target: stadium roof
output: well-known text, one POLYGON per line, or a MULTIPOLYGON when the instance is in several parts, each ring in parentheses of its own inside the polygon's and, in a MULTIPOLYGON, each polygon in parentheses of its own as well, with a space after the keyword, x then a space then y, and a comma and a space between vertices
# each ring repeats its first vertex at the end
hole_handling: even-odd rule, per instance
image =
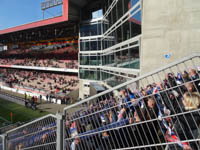
POLYGON ((101 85, 95 82, 92 82, 91 84, 93 87, 93 89, 94 87, 97 92, 104 91, 105 91, 105 88, 101 85))
MULTIPOLYGON (((0 30, 0 35, 8 34, 11 33, 20 31, 27 30, 39 27, 55 24, 59 23, 64 22, 70 21, 70 14, 71 10, 73 11, 71 12, 77 11, 86 5, 86 4, 91 2, 92 0, 67 0, 63 0, 63 15, 61 16, 56 17, 39 21, 34 22, 18 26, 6 29, 0 30)), ((93 1, 97 1, 95 0, 93 0, 93 1)), ((75 16, 73 15, 71 15, 71 16, 75 16)))

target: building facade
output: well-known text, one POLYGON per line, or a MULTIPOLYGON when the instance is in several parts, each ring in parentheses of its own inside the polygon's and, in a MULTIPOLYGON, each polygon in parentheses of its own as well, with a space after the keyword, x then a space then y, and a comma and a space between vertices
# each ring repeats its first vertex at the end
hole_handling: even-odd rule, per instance
POLYGON ((108 0, 100 3, 88 5, 88 7, 81 11, 82 16, 81 19, 79 38, 79 70, 80 86, 79 95, 81 99, 87 98, 90 95, 89 90, 90 86, 90 82, 99 82, 107 87, 112 87, 120 84, 130 79, 130 78, 138 76, 140 71, 140 55, 141 35, 142 1, 138 0, 108 0), (91 6, 99 6, 92 10, 91 6))
POLYGON ((193 53, 200 52, 200 8, 200 1, 194 0, 189 1, 187 0, 105 0, 97 10, 101 10, 100 16, 95 19, 91 18, 95 15, 90 14, 90 17, 82 20, 83 22, 88 18, 91 29, 95 29, 96 31, 92 33, 87 32, 84 36, 80 31, 80 49, 79 58, 80 60, 79 75, 81 83, 80 92, 80 98, 86 98, 89 94, 89 85, 90 81, 97 81, 109 87, 117 85, 139 75, 142 75, 193 53), (86 91, 84 95, 84 90, 86 91))

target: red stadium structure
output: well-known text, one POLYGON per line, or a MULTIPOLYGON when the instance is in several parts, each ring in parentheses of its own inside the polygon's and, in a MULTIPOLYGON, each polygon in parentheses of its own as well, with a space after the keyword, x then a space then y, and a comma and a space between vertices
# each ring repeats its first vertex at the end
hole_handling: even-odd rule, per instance
POLYGON ((5 51, 0 51, 0 74, 1 72, 3 77, 0 83, 1 86, 5 84, 9 87, 13 88, 17 86, 19 90, 22 89, 27 92, 31 90, 33 94, 34 93, 38 94, 38 89, 40 90, 39 93, 45 96, 48 94, 64 94, 66 95, 70 92, 77 89, 78 85, 78 36, 80 20, 80 9, 84 7, 90 0, 62 0, 62 16, 59 16, 38 21, 14 27, 6 29, 0 30, 0 48, 4 46, 7 47, 5 51), (40 78, 46 81, 41 82, 40 78), (4 80, 8 82, 4 84, 4 80), (9 75, 4 76, 5 73, 9 75), (25 79, 22 81, 21 79, 25 79))
POLYGON ((78 27, 80 23, 80 9, 81 9, 87 4, 92 1, 90 0, 75 0, 77 1, 71 0, 63 0, 62 16, 58 16, 53 18, 50 18, 34 22, 6 29, 0 30, 0 43, 7 45, 10 43, 14 44, 21 43, 27 43, 31 41, 47 40, 48 41, 55 41, 56 38, 65 38, 74 37, 71 39, 77 40, 78 38, 78 33, 79 29, 78 27))
POLYGON ((66 21, 68 21, 68 8, 69 4, 68 0, 63 0, 63 15, 58 17, 48 19, 35 22, 26 24, 25 25, 21 25, 16 27, 9 28, 4 30, 0 30, 0 35, 3 34, 12 33, 10 32, 15 32, 28 29, 35 28, 48 25, 54 24, 66 21))

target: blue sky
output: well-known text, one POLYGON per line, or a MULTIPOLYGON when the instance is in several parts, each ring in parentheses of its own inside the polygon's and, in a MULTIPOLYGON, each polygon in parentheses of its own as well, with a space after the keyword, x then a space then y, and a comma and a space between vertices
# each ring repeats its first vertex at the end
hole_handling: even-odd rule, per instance
MULTIPOLYGON (((45 0, 0 0, 0 30, 5 29, 11 27, 17 26, 23 24, 40 20, 42 20, 43 17, 41 9, 41 3, 45 0)), ((57 6, 59 7, 49 9, 46 11, 45 12, 45 18, 47 18, 55 16, 59 14, 62 14, 62 6, 57 6)))

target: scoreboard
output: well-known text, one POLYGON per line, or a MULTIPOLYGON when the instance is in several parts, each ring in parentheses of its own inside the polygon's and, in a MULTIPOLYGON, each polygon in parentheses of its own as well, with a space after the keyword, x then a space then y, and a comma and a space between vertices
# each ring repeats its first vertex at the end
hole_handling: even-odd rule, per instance
POLYGON ((43 10, 53 7, 63 4, 63 0, 47 0, 42 3, 41 4, 41 9, 43 10))

